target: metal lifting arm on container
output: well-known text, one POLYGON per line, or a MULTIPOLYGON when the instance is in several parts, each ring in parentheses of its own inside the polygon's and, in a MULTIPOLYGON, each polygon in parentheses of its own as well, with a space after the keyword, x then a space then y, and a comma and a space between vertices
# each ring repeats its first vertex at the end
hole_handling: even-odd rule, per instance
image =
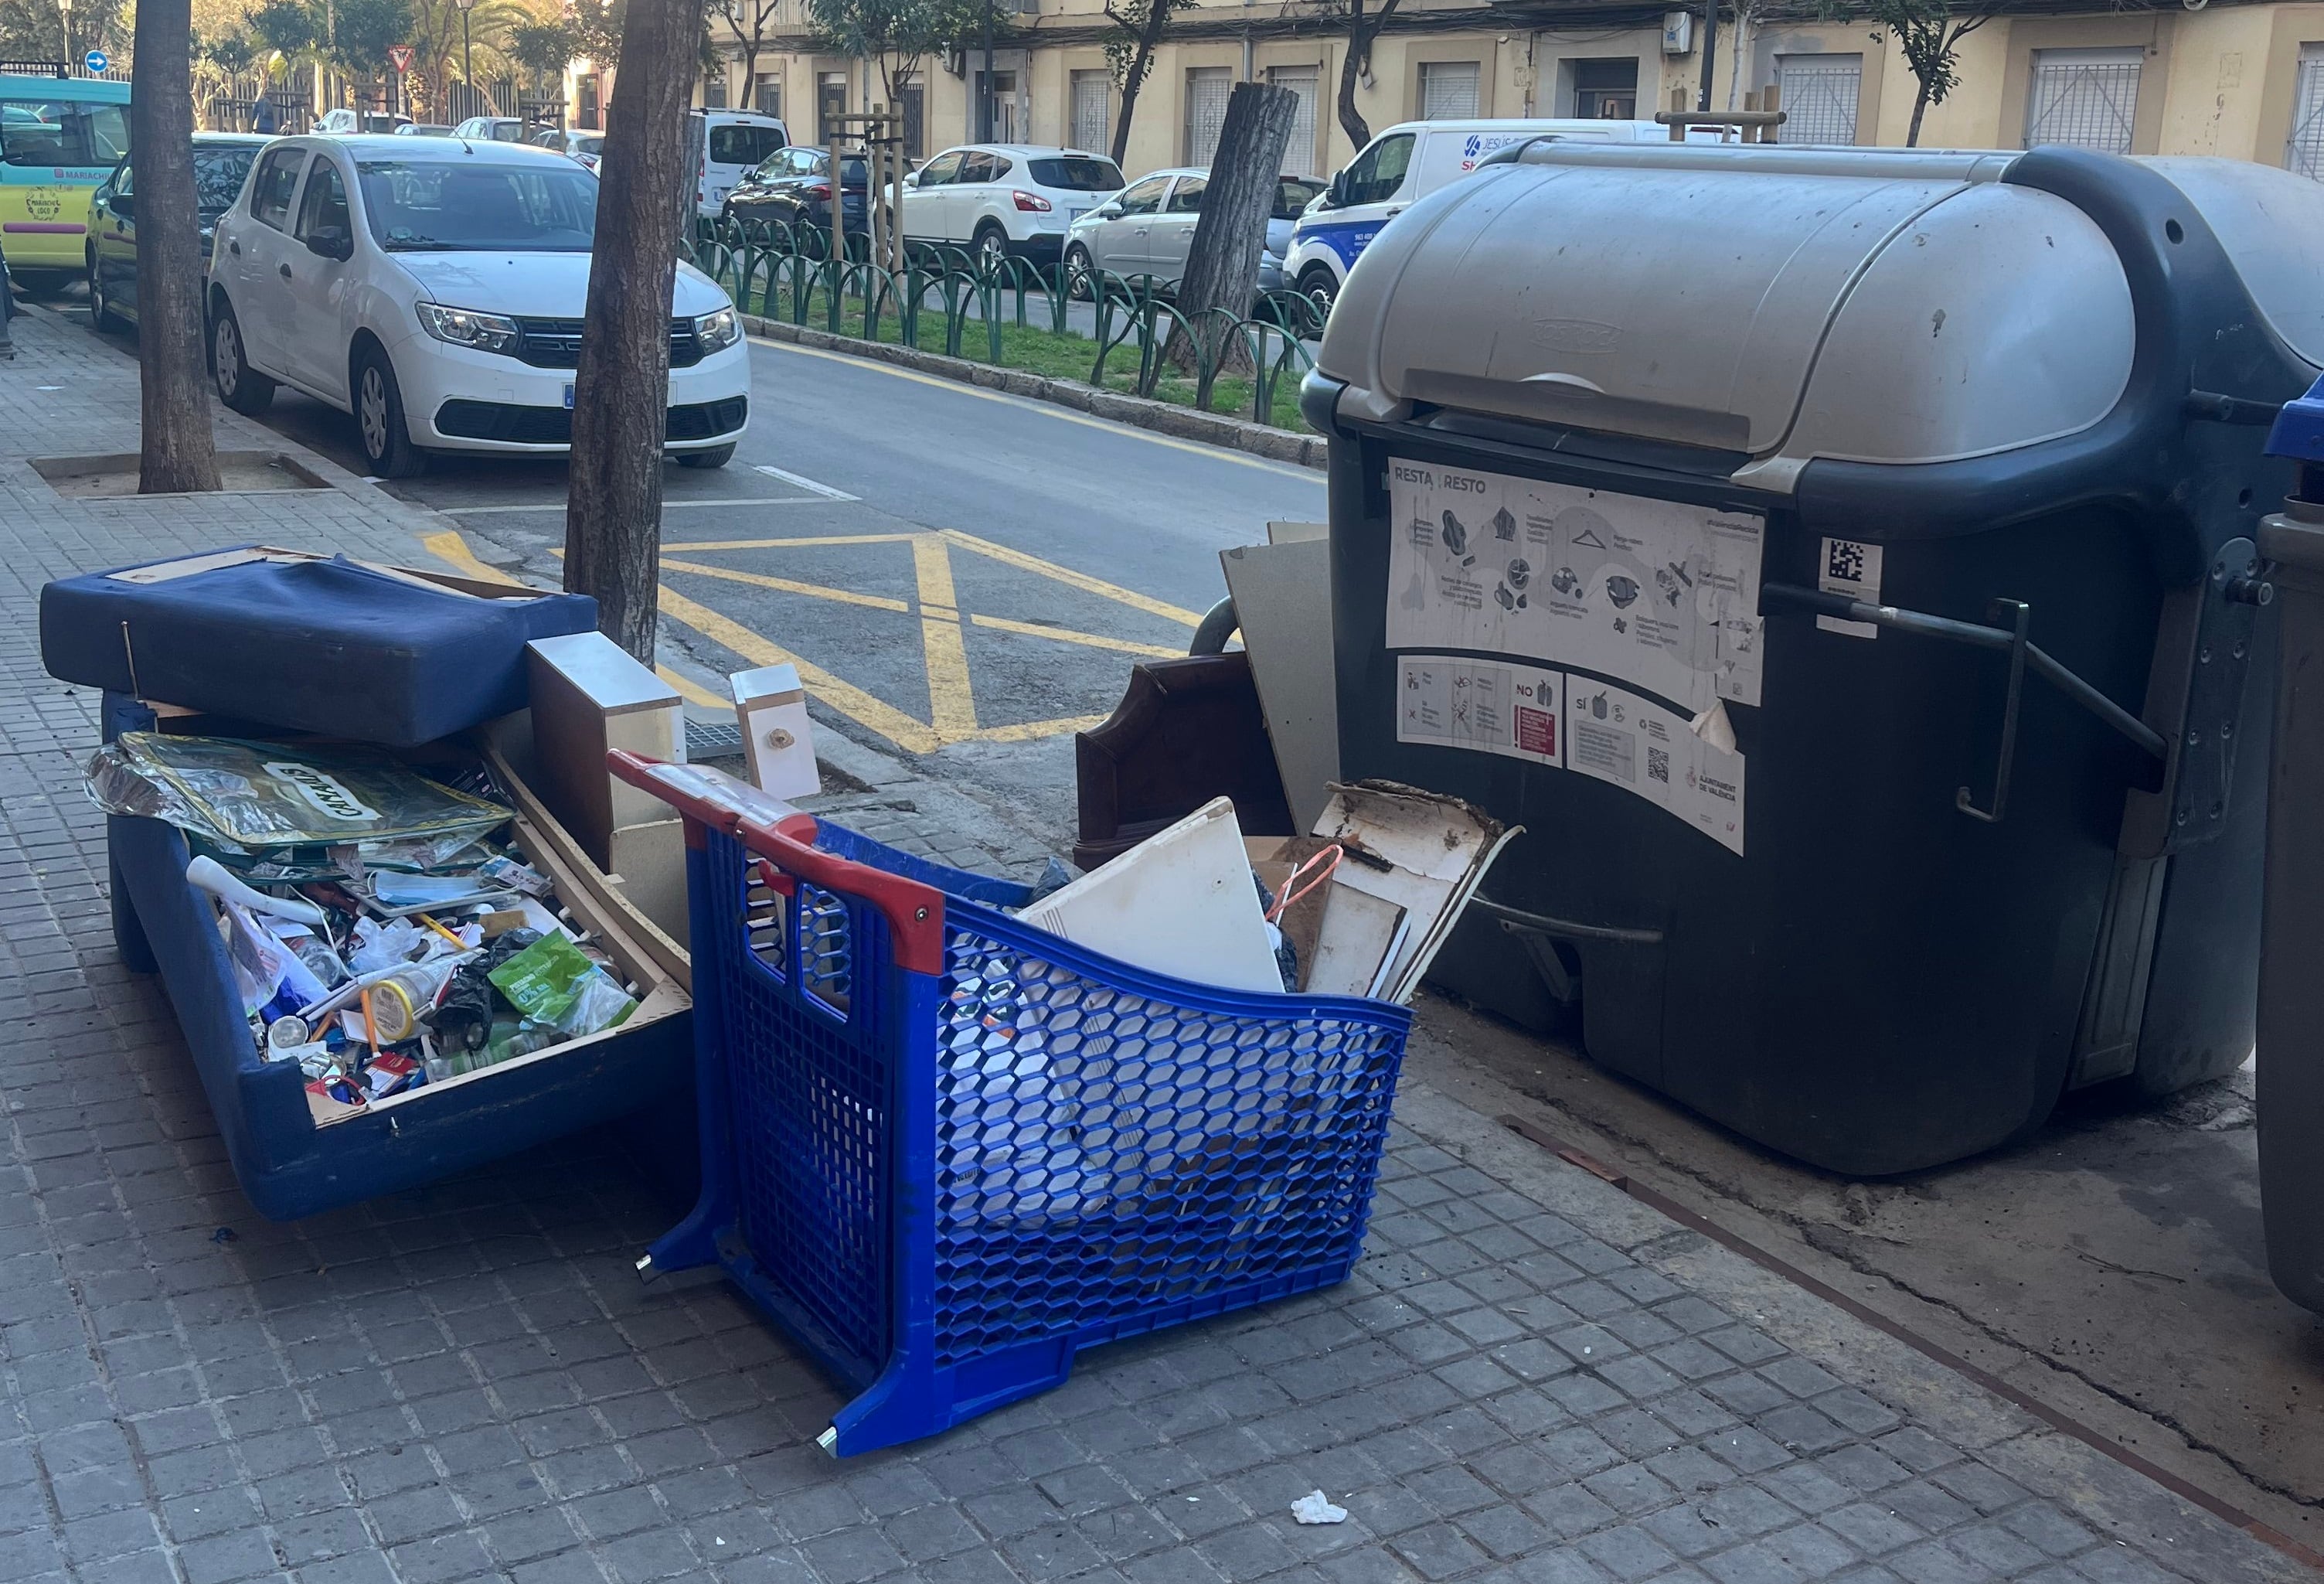
POLYGON ((1762 586, 1762 605, 1769 608, 1786 607, 1999 651, 2023 647, 2025 665, 2159 762, 2168 756, 2163 736, 2025 638, 2022 630, 1986 625, 1868 603, 1804 587, 1769 582, 1762 586))

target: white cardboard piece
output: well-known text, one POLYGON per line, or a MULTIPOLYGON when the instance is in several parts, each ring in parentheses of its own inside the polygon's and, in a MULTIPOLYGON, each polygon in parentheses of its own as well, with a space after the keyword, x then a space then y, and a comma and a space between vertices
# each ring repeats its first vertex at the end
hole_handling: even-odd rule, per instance
POLYGON ((733 674, 730 680, 738 721, 744 740, 751 782, 770 796, 788 800, 817 794, 821 787, 805 691, 794 664, 783 663, 733 674))
POLYGON ((1139 968, 1186 980, 1236 990, 1281 993, 1283 986, 1253 880, 1248 853, 1230 800, 1222 797, 1023 911, 1024 922, 1139 968))

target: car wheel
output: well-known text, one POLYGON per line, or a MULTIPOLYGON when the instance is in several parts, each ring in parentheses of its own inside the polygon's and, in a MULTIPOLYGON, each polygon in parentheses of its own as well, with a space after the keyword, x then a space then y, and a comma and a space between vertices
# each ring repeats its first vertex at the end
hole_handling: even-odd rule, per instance
POLYGON ((1084 301, 1093 300, 1095 293, 1095 266, 1092 256, 1085 247, 1076 244, 1067 249, 1065 259, 1067 294, 1073 301, 1084 301))
POLYGON ((113 328, 116 321, 116 317, 102 286, 101 277, 93 255, 88 261, 88 280, 91 321, 94 328, 101 331, 113 328))
POLYGON ((1299 292, 1314 306, 1319 319, 1328 320, 1340 286, 1327 266, 1319 264, 1310 266, 1299 278, 1299 292))
POLYGON ((401 391, 388 359, 376 349, 367 349, 358 356, 355 371, 355 414, 359 440, 365 458, 376 476, 386 478, 409 477, 425 470, 426 455, 410 442, 401 391))
POLYGON ((732 460, 736 449, 736 445, 730 444, 702 450, 675 453, 675 459, 680 466, 696 469, 709 470, 724 468, 732 460))
POLYGON ((980 274, 988 272, 997 274, 1001 269, 1008 255, 1008 238, 1004 230, 996 224, 988 222, 974 234, 973 249, 980 274))
POLYGON ((222 402, 234 411, 249 416, 263 413, 271 404, 275 393, 275 381, 251 369, 245 361, 237 320, 230 305, 221 301, 214 319, 211 340, 213 378, 222 402))

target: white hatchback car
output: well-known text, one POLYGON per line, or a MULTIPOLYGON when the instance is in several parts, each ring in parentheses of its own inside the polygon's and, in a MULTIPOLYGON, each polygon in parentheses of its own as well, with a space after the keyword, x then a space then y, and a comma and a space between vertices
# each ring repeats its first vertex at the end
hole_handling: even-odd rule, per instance
POLYGON ((1112 160, 1081 150, 1047 146, 986 144, 953 148, 937 154, 903 182, 900 201, 902 228, 908 242, 964 247, 990 257, 1014 255, 1045 266, 1058 262, 1068 226, 1122 188, 1123 177, 1112 160))
MULTIPOLYGON (((278 139, 254 164, 239 199, 217 223, 208 298, 212 371, 221 398, 244 414, 263 411, 280 383, 354 414, 363 450, 374 474, 395 477, 420 471, 431 449, 555 454, 567 451, 598 192, 597 177, 564 155, 530 146, 384 136, 278 139)), ((686 465, 715 468, 730 459, 747 421, 751 368, 741 326, 728 297, 709 277, 681 262, 674 287, 665 449, 686 465)))

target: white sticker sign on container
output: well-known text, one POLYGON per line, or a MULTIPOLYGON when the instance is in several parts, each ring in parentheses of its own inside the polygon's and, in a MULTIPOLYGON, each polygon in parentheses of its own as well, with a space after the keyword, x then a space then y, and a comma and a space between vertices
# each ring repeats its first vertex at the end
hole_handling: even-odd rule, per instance
POLYGON ((1599 671, 1700 711, 1722 699, 1756 706, 1760 701, 1762 620, 1757 613, 1765 521, 1757 515, 1395 459, 1388 463, 1391 522, 1386 637, 1389 649, 1467 649, 1599 671))
POLYGON ((1629 791, 1692 825, 1738 855, 1744 852, 1745 764, 1742 755, 1723 752, 1694 735, 1687 719, 1624 688, 1583 678, 1567 678, 1566 767, 1629 791))
POLYGON ((1561 672, 1520 664, 1434 655, 1399 655, 1397 741, 1478 750, 1555 765, 1561 764, 1563 676, 1561 672))
MULTIPOLYGON (((1876 606, 1880 603, 1884 548, 1875 543, 1825 538, 1821 540, 1818 587, 1823 591, 1876 606)), ((1875 624, 1819 615, 1815 623, 1821 630, 1868 639, 1877 639, 1878 628, 1875 624)))

